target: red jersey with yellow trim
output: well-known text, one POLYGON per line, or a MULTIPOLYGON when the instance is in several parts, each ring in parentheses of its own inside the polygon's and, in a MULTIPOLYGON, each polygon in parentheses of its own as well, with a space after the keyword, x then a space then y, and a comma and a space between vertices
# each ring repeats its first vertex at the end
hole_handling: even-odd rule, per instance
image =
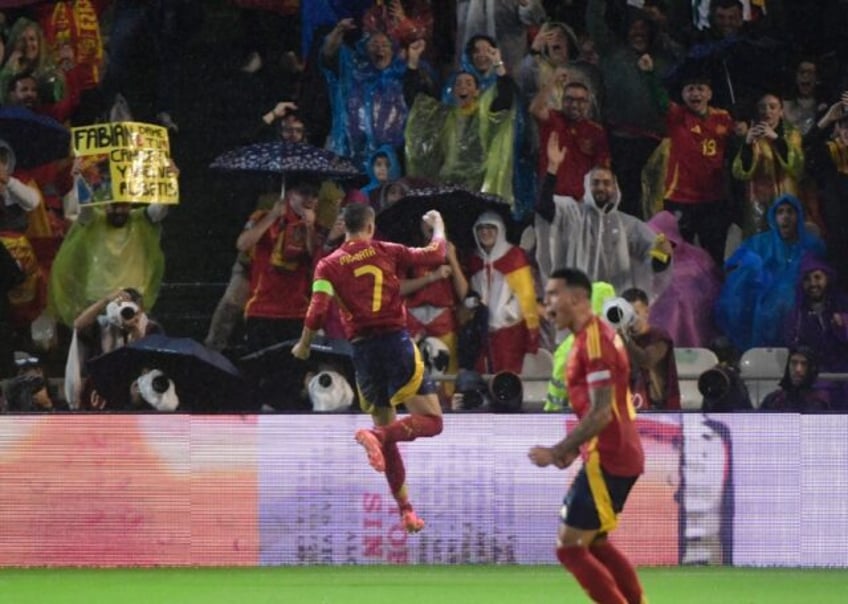
POLYGON ((555 194, 569 196, 578 201, 582 200, 584 195, 584 178, 586 173, 598 166, 609 167, 611 162, 606 132, 602 125, 591 120, 574 121, 567 118, 560 112, 551 110, 549 120, 539 121, 541 145, 539 151, 538 173, 541 177, 546 173, 548 163, 546 143, 552 132, 559 132, 559 144, 566 149, 566 159, 558 169, 556 177, 555 194))
POLYGON ((710 107, 705 117, 699 116, 684 106, 673 103, 669 106, 666 120, 670 146, 665 184, 665 199, 679 203, 698 203, 719 201, 725 198, 725 153, 727 143, 732 133, 733 120, 727 111, 710 107))
MULTIPOLYGON (((308 236, 306 223, 287 205, 282 219, 272 224, 255 245, 251 253, 250 296, 245 305, 245 317, 252 318, 287 319, 300 319, 304 317, 309 303, 313 250, 307 247, 308 236)), ((262 219, 268 212, 263 210, 254 213, 248 221, 248 227, 262 219)))
POLYGON ((437 239, 425 248, 413 248, 390 242, 371 240, 359 240, 347 241, 331 254, 320 260, 315 270, 312 299, 304 323, 309 329, 316 330, 322 326, 330 301, 334 295, 339 305, 346 332, 350 338, 361 337, 403 329, 406 325, 406 311, 400 291, 400 275, 405 275, 412 266, 437 266, 445 262, 446 244, 445 239, 437 239))
POLYGON ((581 447, 584 462, 591 450, 598 450, 601 466, 609 473, 622 477, 639 476, 644 470, 644 455, 640 439, 635 423, 636 413, 632 403, 629 388, 630 367, 628 355, 623 342, 612 328, 595 316, 577 333, 565 369, 571 406, 580 420, 588 413, 591 406, 589 393, 592 388, 611 387, 613 392, 612 409, 613 420, 595 437, 581 447))

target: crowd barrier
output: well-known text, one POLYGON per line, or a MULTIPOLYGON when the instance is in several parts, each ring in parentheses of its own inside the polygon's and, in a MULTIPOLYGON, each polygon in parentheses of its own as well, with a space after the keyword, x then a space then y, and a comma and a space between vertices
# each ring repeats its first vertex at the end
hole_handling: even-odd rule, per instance
MULTIPOLYGON (((243 416, 70 414, 60 415, 0 416, 0 566, 253 566, 341 564, 554 564, 554 545, 563 494, 576 468, 563 471, 534 468, 525 455, 532 444, 554 444, 575 421, 570 414, 449 414, 441 436, 400 445, 406 461, 410 496, 428 526, 414 537, 404 533, 383 476, 372 471, 352 434, 370 422, 365 415, 275 415, 243 416)), ((613 537, 638 565, 699 565, 848 567, 848 415, 645 413, 637 419, 647 455, 646 472, 635 488, 613 537)))

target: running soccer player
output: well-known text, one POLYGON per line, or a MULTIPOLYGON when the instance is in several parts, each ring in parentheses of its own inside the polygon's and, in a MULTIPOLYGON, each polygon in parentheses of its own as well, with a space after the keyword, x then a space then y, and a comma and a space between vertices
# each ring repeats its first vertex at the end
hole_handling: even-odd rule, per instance
POLYGON ((417 516, 408 498, 404 464, 396 443, 438 435, 442 430, 443 420, 434 382, 424 375, 424 366, 420 353, 406 330, 406 313, 400 290, 400 278, 413 266, 438 266, 445 263, 446 243, 443 219, 437 211, 428 211, 422 219, 434 229, 432 239, 426 247, 412 248, 399 244, 373 240, 375 225, 374 211, 367 205, 351 204, 344 209, 345 241, 339 248, 319 262, 315 270, 311 299, 301 337, 291 352, 298 358, 308 359, 312 339, 323 324, 331 299, 336 297, 353 350, 353 360, 362 409, 372 415, 375 428, 356 431, 355 440, 366 449, 370 465, 379 472, 385 472, 391 492, 398 505, 404 527, 411 534, 424 528, 424 521, 417 516), (397 420, 395 407, 404 403, 410 415, 397 420))
POLYGON ((644 454, 635 423, 635 412, 628 387, 630 372, 628 356, 623 343, 612 328, 593 314, 590 303, 592 286, 588 277, 577 269, 558 269, 553 272, 545 288, 546 311, 554 320, 559 329, 568 328, 576 337, 566 364, 565 372, 571 404, 580 421, 563 440, 551 447, 536 446, 530 449, 528 457, 538 467, 553 465, 561 469, 566 468, 582 454, 584 464, 576 476, 564 500, 558 537, 557 557, 562 565, 571 572, 593 601, 608 604, 638 604, 643 602, 643 591, 632 564, 606 537, 613 530, 629 493, 644 468, 644 454))

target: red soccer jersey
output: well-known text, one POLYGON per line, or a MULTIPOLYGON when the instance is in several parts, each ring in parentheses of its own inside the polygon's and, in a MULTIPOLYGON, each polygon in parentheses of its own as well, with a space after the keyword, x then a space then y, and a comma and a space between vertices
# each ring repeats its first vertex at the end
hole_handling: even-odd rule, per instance
POLYGON ((665 185, 665 199, 680 203, 698 203, 719 201, 725 198, 725 153, 727 142, 732 132, 732 119, 728 112, 721 109, 709 108, 708 113, 702 117, 697 115, 683 106, 671 103, 666 118, 670 146, 665 185))
POLYGON ((590 120, 576 121, 568 120, 559 111, 551 111, 549 119, 540 122, 539 176, 546 174, 548 164, 547 151, 547 142, 551 132, 559 132, 559 144, 566 149, 566 156, 557 173, 557 181, 555 187, 555 194, 569 196, 578 201, 582 200, 584 193, 584 177, 591 169, 598 166, 610 167, 610 154, 605 129, 599 124, 590 120))
MULTIPOLYGON (((250 318, 299 319, 304 317, 309 303, 312 261, 311 252, 306 246, 307 235, 305 223, 287 208, 283 221, 277 221, 264 233, 254 247, 251 256, 250 284, 251 294, 245 305, 245 316, 250 318)), ((260 220, 268 211, 258 211, 253 214, 248 224, 254 224, 260 220)))
POLYGON ((332 294, 338 302, 350 338, 360 337, 402 329, 406 326, 406 314, 403 299, 400 292, 400 275, 405 275, 408 269, 414 266, 437 266, 445 262, 446 244, 442 238, 423 248, 412 248, 393 243, 373 240, 369 241, 358 240, 346 242, 331 254, 320 261, 316 267, 312 298, 305 323, 309 329, 318 330, 322 325, 332 294))
POLYGON ((635 423, 636 414, 631 399, 629 388, 630 367, 629 360, 624 344, 612 328, 597 317, 593 317, 576 336, 566 364, 566 377, 571 406, 581 420, 590 410, 590 389, 598 387, 612 386, 613 392, 612 412, 614 418, 598 435, 583 446, 581 451, 585 460, 590 450, 598 450, 601 465, 606 471, 614 475, 624 477, 640 475, 644 469, 644 454, 635 423))

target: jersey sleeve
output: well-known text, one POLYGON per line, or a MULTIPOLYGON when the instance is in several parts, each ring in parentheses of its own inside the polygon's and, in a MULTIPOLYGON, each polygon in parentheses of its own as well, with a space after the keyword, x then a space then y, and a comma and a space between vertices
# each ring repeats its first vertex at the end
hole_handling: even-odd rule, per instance
POLYGON ((331 302, 335 295, 335 291, 331 280, 329 279, 327 263, 321 260, 316 267, 312 287, 312 294, 304 323, 307 328, 313 331, 317 331, 323 327, 331 302))
POLYGON ((446 257, 447 245, 445 239, 433 239, 431 243, 423 247, 409 247, 401 245, 392 245, 397 255, 398 267, 404 271, 409 268, 417 266, 433 267, 446 263, 446 257))
POLYGON ((616 367, 617 354, 612 343, 608 339, 603 338, 599 323, 593 322, 587 329, 586 336, 582 350, 585 366, 586 383, 590 389, 595 388, 609 387, 614 384, 613 373, 616 367))

